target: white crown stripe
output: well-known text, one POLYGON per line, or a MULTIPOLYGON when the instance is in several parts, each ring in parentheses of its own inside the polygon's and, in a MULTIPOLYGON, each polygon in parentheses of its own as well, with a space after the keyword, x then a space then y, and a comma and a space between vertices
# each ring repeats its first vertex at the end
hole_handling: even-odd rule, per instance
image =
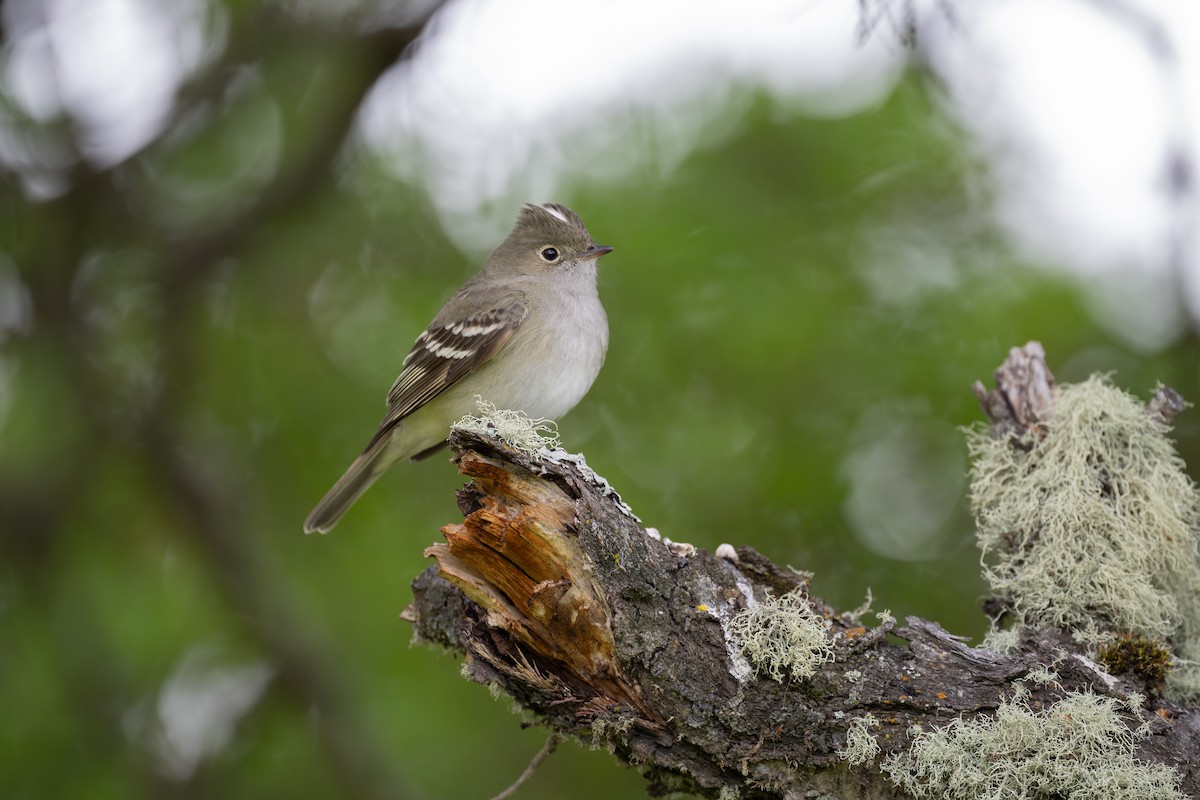
POLYGON ((564 223, 570 224, 568 219, 558 210, 548 205, 543 205, 541 208, 564 223))

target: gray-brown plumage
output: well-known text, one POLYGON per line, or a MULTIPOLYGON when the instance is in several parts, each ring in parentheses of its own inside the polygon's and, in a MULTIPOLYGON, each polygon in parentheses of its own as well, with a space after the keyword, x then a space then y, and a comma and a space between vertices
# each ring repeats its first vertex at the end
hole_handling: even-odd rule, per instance
POLYGON ((613 248, 596 245, 579 216, 563 205, 524 205, 510 234, 489 256, 483 268, 449 299, 428 327, 417 339, 387 397, 388 412, 368 445, 305 520, 305 532, 327 532, 384 471, 399 460, 426 457, 441 447, 454 423, 477 410, 477 397, 502 409, 522 410, 532 418, 556 419, 574 407, 592 385, 604 361, 608 340, 607 319, 596 290, 596 261, 613 248))

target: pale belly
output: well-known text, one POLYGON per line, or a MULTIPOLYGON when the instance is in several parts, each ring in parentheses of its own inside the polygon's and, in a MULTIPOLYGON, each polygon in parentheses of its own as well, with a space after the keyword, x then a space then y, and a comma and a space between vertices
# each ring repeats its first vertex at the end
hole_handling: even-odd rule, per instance
POLYGON ((574 327, 564 335, 554 337, 546 335, 524 340, 520 351, 513 349, 502 353, 480 371, 481 384, 489 394, 485 399, 499 408, 523 411, 532 418, 558 419, 574 408, 592 386, 604 362, 607 346, 607 328, 605 324, 602 336, 581 334, 585 326, 574 327))

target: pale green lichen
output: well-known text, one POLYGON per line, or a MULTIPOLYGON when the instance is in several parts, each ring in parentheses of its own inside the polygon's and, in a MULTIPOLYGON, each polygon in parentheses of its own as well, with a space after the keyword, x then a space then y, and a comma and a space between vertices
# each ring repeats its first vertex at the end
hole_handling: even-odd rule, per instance
POLYGON ((1018 625, 1010 628, 993 628, 988 631, 978 648, 1005 654, 1010 654, 1017 651, 1022 627, 1018 625))
POLYGON ((1029 670, 1022 679, 1041 686, 1059 686, 1060 677, 1058 673, 1043 665, 1039 665, 1029 670))
POLYGON ((916 731, 911 751, 889 755, 880 766, 895 785, 915 797, 945 800, 1007 800, 1012 797, 1033 800, 1112 800, 1183 800, 1179 773, 1165 766, 1141 763, 1135 756, 1135 742, 1148 734, 1143 727, 1131 732, 1117 712, 1121 700, 1076 692, 1043 711, 1034 711, 1021 699, 1001 704, 994 717, 952 721, 947 727, 931 731, 916 731))
POLYGON ((497 436, 518 450, 532 456, 543 449, 552 450, 559 446, 560 441, 555 421, 545 419, 531 419, 522 411, 498 409, 477 395, 476 400, 479 416, 465 415, 453 427, 484 435, 497 436))
MULTIPOLYGON (((1011 438, 993 439, 981 430, 970 435, 972 500, 985 575, 993 590, 1008 601, 1020 624, 1070 629, 1093 645, 1109 631, 1129 632, 1172 642, 1183 666, 1200 660, 1200 569, 1195 558, 1200 535, 1200 498, 1162 424, 1150 417, 1136 399, 1097 376, 1081 384, 1058 388, 1053 417, 1040 425, 1045 437, 1031 435, 1016 443, 1011 438)), ((1200 670, 1175 669, 1169 687, 1178 695, 1200 694, 1200 670)))
POLYGON ((853 625, 861 625, 863 616, 872 611, 873 599, 873 594, 871 588, 867 587, 864 601, 861 605, 854 609, 843 613, 843 617, 853 625))
POLYGON ((592 749, 612 748, 611 739, 627 734, 632 728, 637 718, 632 715, 620 715, 614 718, 610 717, 594 717, 590 727, 591 736, 590 745, 592 749))
POLYGON ((873 761, 882 749, 871 729, 880 727, 880 722, 869 713, 860 717, 856 717, 851 720, 846 733, 846 745, 837 751, 837 755, 852 765, 860 765, 873 761))
POLYGON ((797 589, 779 597, 770 597, 736 616, 728 623, 727 632, 730 640, 749 660, 755 667, 755 675, 762 671, 777 681, 781 681, 789 674, 802 680, 813 675, 821 664, 833 660, 835 647, 827 633, 828 623, 812 609, 802 591, 797 589))

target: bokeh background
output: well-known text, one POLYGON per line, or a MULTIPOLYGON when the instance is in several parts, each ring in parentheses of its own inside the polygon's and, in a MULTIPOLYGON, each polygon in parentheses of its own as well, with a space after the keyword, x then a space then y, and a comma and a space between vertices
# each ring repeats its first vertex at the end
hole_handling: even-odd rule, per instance
MULTIPOLYGON (((456 472, 442 459, 396 468, 326 537, 303 537, 300 521, 373 432, 403 355, 432 314, 507 231, 522 201, 561 201, 581 212, 598 241, 617 247, 602 263, 601 289, 613 330, 608 362, 590 396, 560 424, 564 443, 609 478, 648 526, 701 547, 749 543, 777 561, 815 572, 814 593, 850 608, 872 590, 876 607, 939 620, 953 632, 979 638, 987 627, 967 495, 962 427, 981 418, 969 384, 989 377, 1011 346, 1039 338, 1060 381, 1104 371, 1145 397, 1160 380, 1197 399, 1200 291, 1196 155, 1200 147, 1200 6, 1185 0, 1016 0, 986 4, 933 0, 763 0, 757 3, 450 0, 443 6, 344 0, 9 0, 0 7, 0 702, 0 797, 487 798, 509 785, 545 739, 484 688, 461 680, 454 658, 410 643, 410 627, 397 618, 441 524, 456 521, 456 472)), ((640 797, 641 779, 603 753, 567 742, 520 793, 528 799, 640 797)), ((1183 457, 1200 466, 1200 422, 1185 414, 1176 431, 1183 457)))

